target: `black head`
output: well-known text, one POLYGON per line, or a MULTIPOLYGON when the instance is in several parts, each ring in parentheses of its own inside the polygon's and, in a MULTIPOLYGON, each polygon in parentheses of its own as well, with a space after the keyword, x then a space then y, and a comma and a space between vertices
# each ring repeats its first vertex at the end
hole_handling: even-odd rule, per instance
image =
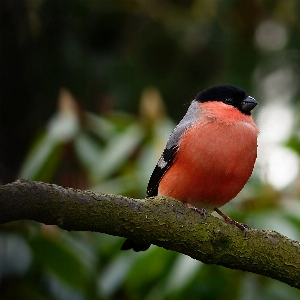
POLYGON ((229 85, 221 85, 208 88, 198 94, 195 99, 200 102, 216 101, 220 101, 224 103, 235 107, 243 113, 247 115, 251 115, 251 110, 257 105, 257 101, 246 93, 245 91, 237 87, 229 85))

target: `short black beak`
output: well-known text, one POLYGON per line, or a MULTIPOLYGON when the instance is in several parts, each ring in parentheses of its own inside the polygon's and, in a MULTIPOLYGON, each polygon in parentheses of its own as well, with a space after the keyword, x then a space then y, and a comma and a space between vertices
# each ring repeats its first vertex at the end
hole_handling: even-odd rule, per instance
POLYGON ((258 103, 253 97, 249 96, 241 102, 242 107, 242 111, 246 113, 246 114, 250 114, 251 111, 258 103))

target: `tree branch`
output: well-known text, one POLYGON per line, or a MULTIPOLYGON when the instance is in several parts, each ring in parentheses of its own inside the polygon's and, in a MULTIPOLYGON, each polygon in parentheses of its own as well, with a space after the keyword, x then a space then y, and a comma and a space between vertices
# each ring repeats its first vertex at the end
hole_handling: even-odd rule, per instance
POLYGON ((245 238, 236 227, 227 224, 218 218, 208 215, 205 220, 197 213, 188 208, 179 201, 169 198, 157 197, 144 200, 128 198, 123 196, 102 194, 62 187, 56 185, 39 182, 21 180, 0 187, 0 224, 18 220, 27 219, 49 224, 56 225, 65 230, 86 231, 94 231, 133 239, 152 244, 185 254, 204 263, 221 265, 229 268, 252 272, 270 277, 286 283, 300 289, 300 244, 274 231, 264 231, 249 229, 245 238))

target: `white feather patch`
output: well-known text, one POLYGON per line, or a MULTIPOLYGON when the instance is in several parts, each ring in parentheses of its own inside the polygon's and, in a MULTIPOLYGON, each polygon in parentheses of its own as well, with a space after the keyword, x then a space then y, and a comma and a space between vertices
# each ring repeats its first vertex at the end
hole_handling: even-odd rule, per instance
POLYGON ((157 164, 158 167, 162 169, 166 167, 167 163, 164 159, 163 156, 161 156, 157 164))

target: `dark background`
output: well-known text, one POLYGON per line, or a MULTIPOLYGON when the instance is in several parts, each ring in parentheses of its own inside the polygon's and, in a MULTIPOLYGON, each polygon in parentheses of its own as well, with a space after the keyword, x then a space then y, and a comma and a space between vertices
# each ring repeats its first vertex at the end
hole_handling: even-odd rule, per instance
MULTIPOLYGON (((240 86, 260 102, 253 115, 260 128, 259 159, 252 178, 241 194, 225 209, 232 217, 261 229, 273 229, 299 240, 299 163, 300 143, 299 138, 300 2, 296 0, 100 0, 0 0, 0 182, 4 184, 20 178, 46 181, 68 186, 143 198, 148 178, 171 130, 184 114, 190 101, 200 91, 208 86, 227 83, 240 86)), ((93 233, 66 233, 55 227, 28 222, 18 222, 0 227, 0 299, 184 299, 299 299, 299 292, 283 284, 255 275, 202 264, 184 256, 154 247, 142 254, 120 252, 121 239, 93 233)))

